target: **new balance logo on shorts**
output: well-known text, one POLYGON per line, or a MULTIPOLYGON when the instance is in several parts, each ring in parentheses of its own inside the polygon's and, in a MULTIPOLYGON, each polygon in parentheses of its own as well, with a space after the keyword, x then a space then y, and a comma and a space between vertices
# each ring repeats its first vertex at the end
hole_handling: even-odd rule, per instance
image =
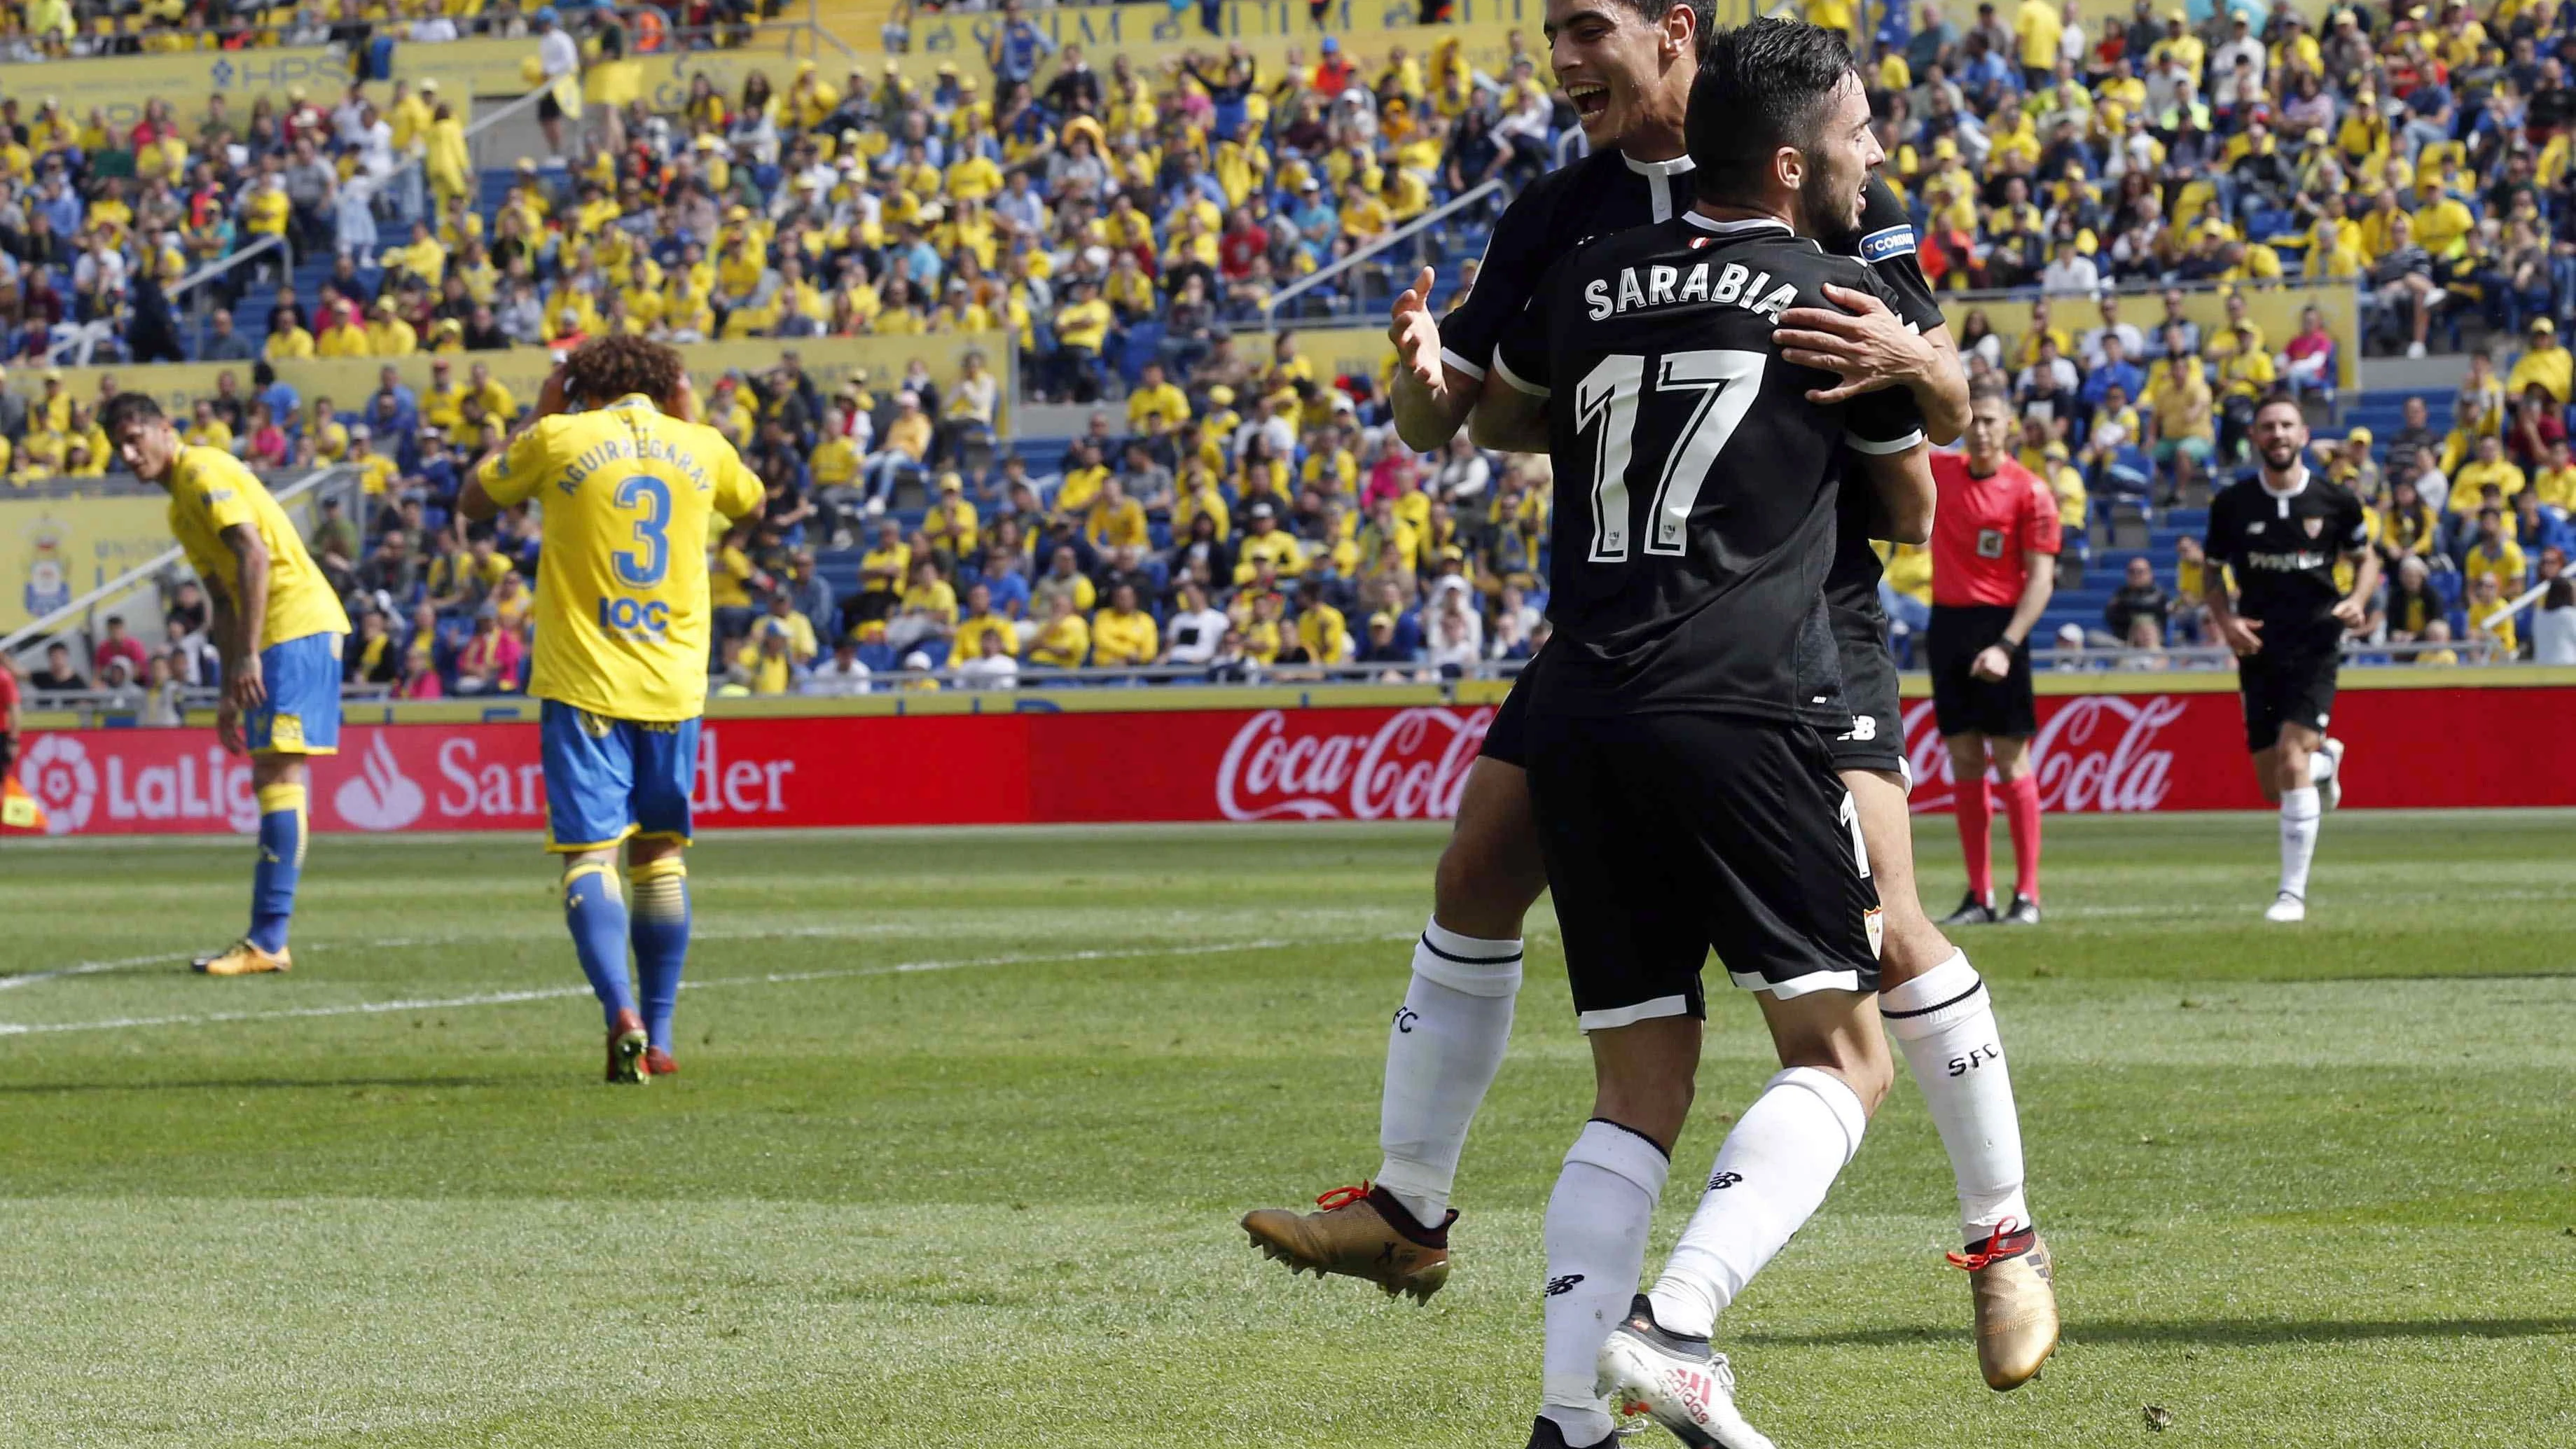
POLYGON ((1560 1296, 1570 1291, 1584 1280, 1585 1274, 1572 1274, 1549 1279, 1545 1286, 1543 1296, 1560 1296))

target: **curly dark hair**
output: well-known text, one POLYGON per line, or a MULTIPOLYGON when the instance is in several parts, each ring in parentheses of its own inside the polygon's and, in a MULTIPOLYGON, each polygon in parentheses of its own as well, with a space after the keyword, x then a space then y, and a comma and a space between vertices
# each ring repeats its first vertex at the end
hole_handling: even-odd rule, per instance
POLYGON ((564 364, 565 392, 571 400, 587 405, 601 405, 630 394, 640 393, 666 408, 678 391, 684 367, 680 354, 672 347, 631 335, 609 335, 589 339, 574 349, 564 364))

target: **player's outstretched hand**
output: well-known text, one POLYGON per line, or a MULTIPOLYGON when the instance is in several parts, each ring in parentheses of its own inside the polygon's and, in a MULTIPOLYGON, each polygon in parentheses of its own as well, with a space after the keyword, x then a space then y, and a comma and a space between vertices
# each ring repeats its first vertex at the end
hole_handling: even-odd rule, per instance
POLYGON ((2259 635, 2262 627, 2261 621, 2233 615, 2216 623, 2219 638, 2239 657, 2250 657, 2260 652, 2262 645, 2259 635))
POLYGON ((1444 389, 1445 376, 1441 359, 1441 341, 1436 319, 1432 315, 1428 300, 1436 279, 1433 267, 1422 267, 1413 286, 1398 296, 1393 304, 1389 338, 1398 350, 1400 363, 1420 384, 1436 393, 1444 389))
POLYGON ((1880 298, 1869 292, 1828 284, 1823 293, 1842 310, 1818 307, 1792 308, 1781 315, 1773 340, 1790 364, 1832 372, 1844 379, 1839 386, 1808 391, 1809 401, 1825 406, 1884 388, 1906 384, 1925 372, 1929 344, 1894 315, 1880 298))

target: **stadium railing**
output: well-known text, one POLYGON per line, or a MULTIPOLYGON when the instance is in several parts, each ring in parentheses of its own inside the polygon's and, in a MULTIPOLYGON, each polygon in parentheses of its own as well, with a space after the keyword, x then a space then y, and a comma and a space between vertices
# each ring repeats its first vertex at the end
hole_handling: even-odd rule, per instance
MULTIPOLYGON (((184 293, 196 293, 202 301, 205 285, 273 252, 289 253, 285 264, 290 271, 295 261, 282 237, 265 237, 185 276, 167 291, 175 307, 184 293)), ((482 172, 490 143, 486 135, 501 122, 533 110, 546 93, 539 89, 478 114, 465 131, 471 172, 482 172)), ((85 334, 55 345, 46 355, 46 361, 88 365, 92 349, 105 338, 85 334), (77 350, 76 358, 62 355, 77 350)), ((203 353, 214 308, 205 304, 186 307, 192 355, 203 353)), ((417 172, 426 188, 425 158, 413 157, 385 185, 386 194, 398 193, 401 177, 417 172)))
POLYGON ((1505 190, 1500 178, 1488 180, 1440 206, 1384 234, 1346 256, 1273 292, 1262 304, 1263 328, 1274 329, 1280 306, 1291 298, 1309 293, 1340 276, 1375 260, 1380 254, 1425 233, 1449 217, 1505 190))
MULTIPOLYGON (((25 650, 77 636, 83 642, 77 656, 87 659, 101 619, 126 600, 158 587, 164 576, 184 567, 184 550, 174 545, 123 571, 0 638, 0 657, 14 657, 25 650)), ((273 497, 293 515, 304 511, 296 506, 310 497, 317 505, 322 497, 340 497, 363 539, 369 522, 363 473, 343 464, 312 469, 273 489, 273 497)), ((77 480, 80 495, 95 497, 135 496, 159 498, 162 490, 127 476, 77 480)))

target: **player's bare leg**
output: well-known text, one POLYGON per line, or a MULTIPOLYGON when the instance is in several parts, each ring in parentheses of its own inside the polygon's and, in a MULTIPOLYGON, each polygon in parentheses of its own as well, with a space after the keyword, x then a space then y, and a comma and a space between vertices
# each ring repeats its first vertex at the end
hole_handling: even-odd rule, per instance
POLYGON ((2258 781, 2266 800, 2279 806, 2281 870, 2275 899, 2264 915, 2269 922, 2294 923, 2305 919, 2305 898, 2323 807, 2315 770, 2325 764, 2330 775, 2341 750, 2329 750, 2321 733, 2302 724, 2283 723, 2276 744, 2253 754, 2258 781))
POLYGON ((192 969, 198 973, 225 977, 287 972, 292 964, 286 938, 309 832, 307 797, 309 778, 306 759, 302 754, 266 753, 252 758, 252 782, 260 813, 258 846, 260 854, 254 873, 251 928, 245 936, 223 950, 193 959, 192 969))
POLYGON ((1894 773, 1850 770, 1840 775, 1853 797, 1885 913, 1879 1008, 1925 1099, 1954 1170, 1965 1249, 1950 1260, 1969 1269, 1981 1371, 1991 1387, 2008 1391, 2035 1376, 2057 1344, 2059 1325, 2048 1247, 2037 1233, 2024 1196, 2023 1152, 2015 1099, 1989 992, 1965 955, 1922 912, 1912 869, 1910 813, 1904 780, 1894 773))
MULTIPOLYGON (((1768 991, 1757 994, 1783 1068, 1726 1134, 1697 1207, 1656 1284, 1601 1346, 1598 1370, 1614 1401, 1650 1414, 1687 1444, 1762 1449, 1771 1444, 1734 1409, 1732 1368, 1707 1345, 1723 1309, 1818 1209, 1836 1176, 1857 1150, 1868 1121, 1891 1087, 1893 1070, 1874 995, 1826 989, 1783 1000, 1768 991)), ((1549 1272, 1559 1273, 1552 1246, 1549 1272)))
POLYGON ((1411 984, 1390 1028, 1381 1125, 1382 1166, 1375 1180, 1324 1194, 1315 1213, 1265 1208, 1246 1215, 1241 1223, 1257 1246, 1295 1271, 1348 1274, 1426 1302, 1448 1276, 1447 1228, 1457 1215, 1446 1204, 1465 1135, 1506 1051, 1522 969, 1521 922, 1546 885, 1523 769, 1483 756, 1471 766, 1453 830, 1435 873, 1435 912, 1414 947, 1411 984))

